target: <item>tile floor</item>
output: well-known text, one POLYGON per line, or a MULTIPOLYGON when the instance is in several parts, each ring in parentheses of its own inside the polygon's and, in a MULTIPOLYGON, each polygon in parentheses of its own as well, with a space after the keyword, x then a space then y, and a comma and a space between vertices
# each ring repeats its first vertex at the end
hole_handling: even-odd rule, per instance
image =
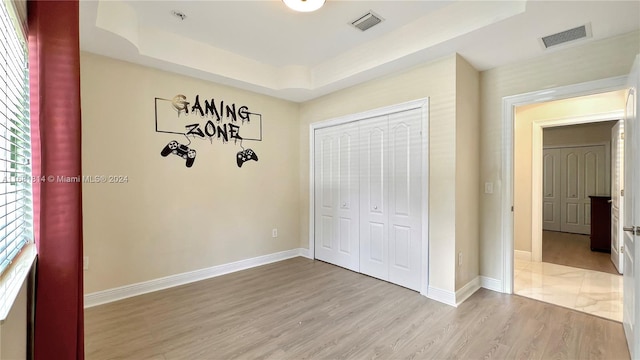
POLYGON ((514 269, 514 292, 519 295, 588 313, 621 322, 622 316, 623 276, 541 262, 532 262, 515 258, 514 269))

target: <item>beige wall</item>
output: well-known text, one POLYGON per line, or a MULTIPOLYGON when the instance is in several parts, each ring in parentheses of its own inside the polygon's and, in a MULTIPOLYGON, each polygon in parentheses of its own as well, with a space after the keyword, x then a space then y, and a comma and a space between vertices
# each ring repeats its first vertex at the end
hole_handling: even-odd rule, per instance
MULTIPOLYGON (((81 85, 83 128, 83 175, 120 175, 129 177, 125 184, 83 184, 84 254, 89 257, 89 270, 85 272, 85 294, 295 248, 299 247, 299 194, 298 105, 290 102, 82 52, 81 57, 81 85), (197 157, 193 168, 186 168, 184 160, 172 155, 164 159, 159 153, 170 140, 186 141, 181 135, 162 134, 154 132, 154 97, 173 97, 180 92, 192 98, 196 95, 245 105, 263 116, 264 142, 245 142, 244 146, 255 150, 259 157, 259 162, 251 161, 238 168, 236 164, 237 143, 194 139, 191 146, 197 150, 197 157), (273 239, 271 229, 277 228, 279 237, 273 239)), ((194 122, 205 122, 200 118, 194 116, 194 122)))
POLYGON ((480 172, 479 103, 479 74, 462 56, 457 56, 456 69, 456 185, 455 199, 456 203, 455 213, 456 249, 455 254, 463 253, 461 263, 456 262, 456 291, 479 275, 479 218, 480 196, 479 176, 480 172))
POLYGON ((612 140, 611 130, 618 121, 606 121, 602 122, 592 123, 546 128, 543 129, 543 146, 550 146, 577 145, 600 143, 612 140))
MULTIPOLYGON (((618 91, 517 107, 515 112, 514 141, 514 207, 519 210, 514 212, 514 250, 527 251, 532 251, 532 189, 533 184, 532 163, 532 125, 535 121, 543 126, 546 121, 561 119, 571 120, 572 118, 590 115, 604 114, 616 111, 624 111, 625 98, 625 90, 618 91)), ((544 129, 543 142, 548 134, 552 135, 546 142, 556 141, 558 145, 568 145, 572 140, 574 144, 585 144, 606 141, 610 141, 611 125, 586 124, 582 125, 570 126, 568 130, 561 127, 544 129), (571 140, 563 141, 563 137, 569 135, 571 140), (579 132, 575 131, 576 126, 583 130, 579 132), (580 141, 579 135, 587 136, 580 141), (603 141, 602 129, 605 133, 603 141)), ((542 177, 541 173, 535 176, 542 177)))
POLYGON ((501 205, 502 137, 502 97, 549 88, 628 74, 635 56, 640 50, 640 32, 636 32, 608 39, 590 42, 584 45, 554 52, 542 57, 497 68, 482 72, 480 77, 481 109, 481 182, 494 182, 494 194, 483 194, 481 200, 481 251, 480 271, 481 275, 495 279, 503 279, 502 267, 503 251, 501 241, 502 228, 501 217, 502 209, 501 205))
POLYGON ((429 213, 429 266, 430 286, 449 291, 455 291, 455 251, 456 237, 455 202, 456 184, 454 180, 456 175, 456 107, 455 90, 456 55, 451 55, 439 60, 396 74, 371 81, 321 97, 302 104, 300 108, 300 150, 302 155, 300 159, 300 194, 302 206, 300 207, 301 241, 300 246, 308 248, 309 234, 309 136, 309 127, 311 123, 422 98, 428 97, 430 101, 429 120, 429 190, 430 194, 429 213))

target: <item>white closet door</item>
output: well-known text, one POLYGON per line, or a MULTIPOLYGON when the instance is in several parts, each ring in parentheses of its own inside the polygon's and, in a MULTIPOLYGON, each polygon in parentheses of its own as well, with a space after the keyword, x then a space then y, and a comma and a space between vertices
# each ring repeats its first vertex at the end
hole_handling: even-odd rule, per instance
POLYGON ((560 231, 561 227, 561 217, 560 213, 561 203, 560 185, 561 179, 560 148, 543 149, 543 230, 560 231))
POLYGON ((561 231, 566 232, 585 234, 590 234, 590 201, 589 196, 596 195, 604 196, 609 194, 608 164, 604 145, 569 148, 563 148, 561 152, 563 172, 561 193, 562 199, 561 220, 561 231))
POLYGON ((388 138, 388 115, 361 121, 360 126, 360 256, 360 272, 384 280, 389 280, 389 241, 388 236, 389 232, 388 223, 389 216, 388 197, 388 138))
POLYGON ((414 290, 420 291, 421 267, 421 166, 422 162, 421 135, 421 110, 413 110, 389 115, 389 177, 388 197, 389 231, 389 281, 414 290))
POLYGON ((350 123, 344 125, 316 130, 315 136, 315 258, 359 272, 359 197, 358 146, 358 123, 350 123))

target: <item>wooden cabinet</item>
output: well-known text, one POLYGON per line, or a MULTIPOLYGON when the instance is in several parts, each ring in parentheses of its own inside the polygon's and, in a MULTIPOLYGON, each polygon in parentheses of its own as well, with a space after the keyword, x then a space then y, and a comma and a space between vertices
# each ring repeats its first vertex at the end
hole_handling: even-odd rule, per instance
POLYGON ((590 235, 591 243, 590 247, 592 251, 611 252, 611 197, 607 196, 589 196, 591 200, 591 214, 590 221, 591 237, 590 235))

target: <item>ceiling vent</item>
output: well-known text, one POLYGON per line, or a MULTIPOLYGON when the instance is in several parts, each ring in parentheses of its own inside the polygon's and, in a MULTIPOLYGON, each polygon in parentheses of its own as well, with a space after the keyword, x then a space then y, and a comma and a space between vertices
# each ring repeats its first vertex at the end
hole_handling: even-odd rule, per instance
POLYGON ((355 27, 361 30, 361 31, 365 31, 378 24, 384 20, 382 17, 376 14, 370 11, 351 23, 355 27))
POLYGON ((543 37, 540 40, 544 48, 548 48, 571 42, 582 39, 589 38, 592 36, 591 32, 591 28, 590 24, 586 24, 581 26, 566 30, 558 33, 543 37))

